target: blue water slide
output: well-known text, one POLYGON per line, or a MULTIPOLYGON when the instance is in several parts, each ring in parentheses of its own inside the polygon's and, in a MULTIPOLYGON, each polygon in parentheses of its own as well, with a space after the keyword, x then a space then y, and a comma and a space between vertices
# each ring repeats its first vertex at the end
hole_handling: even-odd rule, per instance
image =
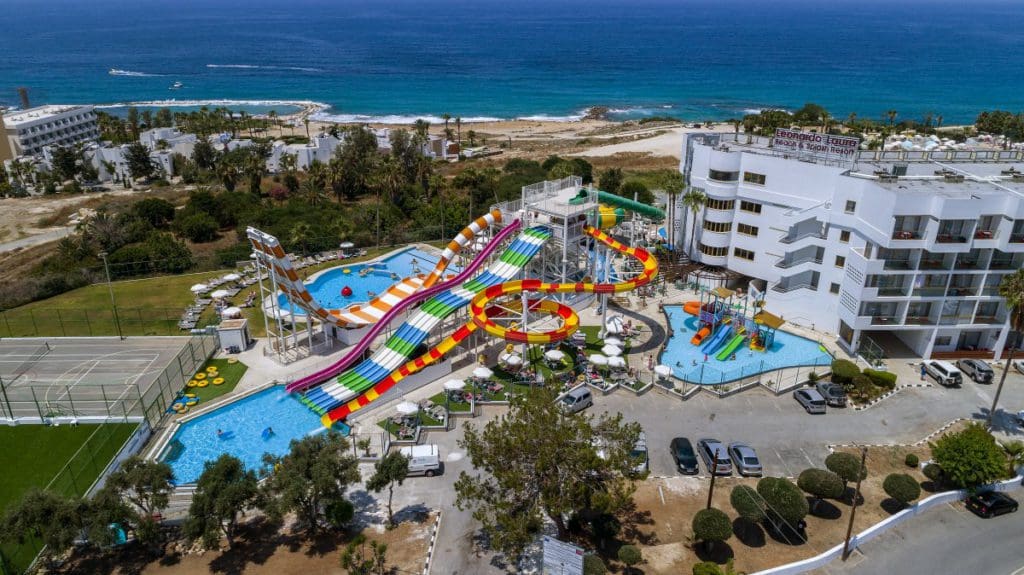
POLYGON ((731 331, 728 324, 720 325, 712 337, 702 348, 702 352, 708 355, 713 355, 718 348, 726 341, 731 331))

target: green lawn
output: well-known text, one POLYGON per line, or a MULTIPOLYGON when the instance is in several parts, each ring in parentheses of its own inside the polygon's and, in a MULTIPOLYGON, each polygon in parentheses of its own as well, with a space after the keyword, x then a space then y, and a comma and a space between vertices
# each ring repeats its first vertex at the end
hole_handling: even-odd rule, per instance
MULTIPOLYGON (((229 363, 227 359, 209 359, 197 372, 205 372, 207 367, 215 367, 219 370, 217 377, 222 377, 225 381, 220 385, 208 385, 204 387, 183 388, 185 393, 192 393, 198 396, 200 406, 214 399, 229 393, 234 390, 240 380, 247 370, 247 366, 242 362, 229 363)), ((208 381, 214 378, 208 377, 208 381)))
MULTIPOLYGON (((450 412, 455 413, 468 413, 470 410, 470 406, 468 402, 462 401, 449 401, 447 405, 450 412)), ((429 398, 436 405, 445 405, 445 398, 446 392, 441 392, 429 398)))

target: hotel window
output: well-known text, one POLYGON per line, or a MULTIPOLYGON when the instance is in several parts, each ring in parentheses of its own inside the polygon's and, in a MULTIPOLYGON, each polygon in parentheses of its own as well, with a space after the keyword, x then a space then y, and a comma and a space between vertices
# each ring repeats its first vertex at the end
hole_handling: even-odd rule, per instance
POLYGON ((713 247, 707 246, 701 243, 699 246, 700 252, 705 255, 712 257, 725 257, 728 253, 728 248, 724 247, 713 247))
POLYGON ((843 230, 840 234, 839 241, 842 243, 848 243, 850 238, 850 232, 847 230, 843 230))
POLYGON ((856 207, 856 202, 851 200, 847 200, 845 204, 845 213, 850 214, 855 213, 856 207))
POLYGON ((834 282, 830 284, 830 288, 829 290, 831 294, 839 294, 840 290, 840 284, 834 282))
POLYGON ((705 207, 709 209, 727 211, 732 211, 735 206, 735 200, 721 200, 709 198, 705 203, 705 207))
POLYGON ((836 256, 835 259, 835 266, 840 268, 844 267, 845 263, 845 257, 843 256, 836 256))
POLYGON ((709 169, 708 178, 716 181, 729 182, 738 181, 739 177, 739 172, 732 172, 709 169))
POLYGON ((747 183, 751 183, 760 185, 764 185, 766 181, 766 177, 764 174, 760 174, 751 172, 744 172, 744 181, 747 183))
POLYGON ((947 346, 951 344, 951 336, 940 336, 936 337, 934 346, 942 347, 947 346))
POLYGON ((716 222, 705 220, 703 223, 703 229, 710 232, 719 233, 727 233, 731 231, 732 226, 732 222, 716 222))
POLYGON ((759 229, 757 226, 753 226, 748 224, 740 223, 737 227, 739 233, 742 234, 756 237, 758 235, 759 229))
POLYGON ((742 200, 741 202, 740 209, 743 211, 758 214, 760 214, 763 206, 759 203, 742 200))
POLYGON ((754 260, 754 252, 752 251, 736 247, 733 251, 733 255, 736 257, 752 261, 754 260))

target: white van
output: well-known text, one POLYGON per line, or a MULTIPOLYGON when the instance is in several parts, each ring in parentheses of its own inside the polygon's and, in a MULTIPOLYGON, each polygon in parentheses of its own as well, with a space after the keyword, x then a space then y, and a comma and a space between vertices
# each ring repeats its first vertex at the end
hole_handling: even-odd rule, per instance
POLYGON ((963 376, 959 369, 952 364, 946 361, 936 360, 925 360, 924 364, 926 372, 940 384, 944 386, 958 386, 962 384, 963 380, 963 376))
POLYGON ((431 477, 441 472, 441 462, 439 456, 439 450, 436 444, 408 446, 400 449, 401 453, 410 459, 407 476, 420 475, 431 477))
POLYGON ((592 395, 589 389, 584 386, 581 386, 571 390, 559 399, 562 410, 567 414, 573 414, 593 405, 592 395))

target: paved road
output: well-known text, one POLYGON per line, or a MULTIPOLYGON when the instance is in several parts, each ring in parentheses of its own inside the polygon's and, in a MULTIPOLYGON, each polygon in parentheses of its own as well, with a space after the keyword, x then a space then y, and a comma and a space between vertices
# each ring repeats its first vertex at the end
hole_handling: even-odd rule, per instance
POLYGON ((0 253, 12 251, 21 248, 29 247, 59 240, 71 234, 76 229, 73 227, 64 227, 43 233, 7 242, 0 243, 0 253))
POLYGON ((860 554, 854 554, 846 564, 835 563, 817 572, 823 575, 859 575, 928 573, 943 574, 1018 575, 1024 567, 1024 546, 1020 546, 1021 535, 1024 531, 1024 513, 1020 512, 987 520, 981 519, 966 511, 962 504, 950 504, 935 509, 896 528, 863 546, 860 554))

